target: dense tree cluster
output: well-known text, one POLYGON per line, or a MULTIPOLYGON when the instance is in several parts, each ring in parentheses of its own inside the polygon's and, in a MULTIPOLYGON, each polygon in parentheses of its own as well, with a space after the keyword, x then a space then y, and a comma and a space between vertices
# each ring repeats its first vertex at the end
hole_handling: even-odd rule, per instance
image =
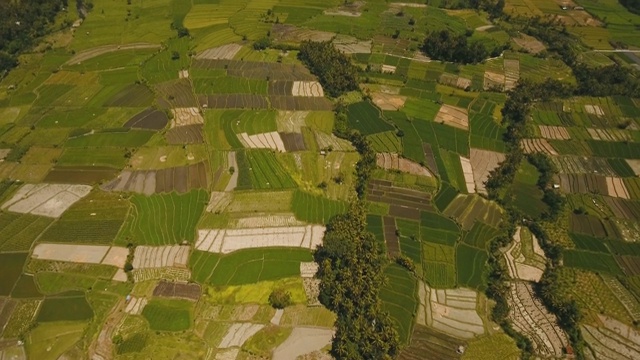
POLYGON ((640 0, 619 0, 619 3, 625 7, 631 12, 640 15, 640 0))
POLYGON ((502 14, 505 4, 505 0, 443 0, 443 7, 450 8, 468 8, 486 11, 493 18, 498 17, 502 14))
POLYGON ((357 78, 357 69, 346 55, 337 50, 330 41, 324 42, 303 41, 300 46, 299 58, 310 70, 315 75, 319 78, 325 92, 332 97, 337 97, 346 92, 358 89, 357 78))
POLYGON ((67 7, 67 0, 31 0, 29 1, 0 1, 0 43, 0 76, 5 71, 10 69, 17 65, 17 56, 22 52, 33 44, 34 40, 45 35, 50 31, 56 15, 63 7, 67 7))
POLYGON ((549 157, 543 153, 538 152, 533 154, 528 154, 527 159, 531 164, 535 166, 540 174, 537 184, 538 188, 543 191, 544 195, 542 200, 548 205, 549 210, 545 215, 546 219, 551 220, 555 220, 560 213, 564 206, 566 201, 564 197, 557 191, 552 188, 551 183, 554 176, 557 172, 557 169, 549 157))
POLYGON ((430 57, 434 59, 465 64, 472 63, 478 63, 488 58, 490 54, 497 57, 502 49, 496 48, 490 53, 482 43, 478 42, 468 42, 466 34, 457 34, 447 30, 442 30, 429 33, 422 44, 422 51, 430 57))
POLYGON ((314 254, 314 259, 319 265, 317 276, 321 281, 319 298, 321 303, 337 314, 336 331, 332 345, 331 354, 338 359, 393 359, 398 353, 398 337, 388 314, 382 310, 381 303, 378 296, 384 281, 383 267, 386 261, 383 255, 379 252, 374 235, 366 231, 366 210, 362 202, 351 204, 349 212, 335 217, 329 222, 323 241, 314 254))
POLYGON ((577 96, 578 95, 605 97, 604 96, 618 95, 634 97, 640 97, 640 81, 631 70, 616 64, 602 67, 594 68, 582 64, 578 64, 573 67, 573 72, 577 80, 578 84, 576 91, 577 96))

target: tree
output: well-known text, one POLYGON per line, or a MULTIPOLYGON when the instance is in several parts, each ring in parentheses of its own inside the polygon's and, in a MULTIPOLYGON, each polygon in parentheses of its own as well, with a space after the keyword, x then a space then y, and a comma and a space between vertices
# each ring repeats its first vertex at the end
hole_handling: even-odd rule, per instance
POLYGON ((172 51, 171 56, 171 60, 178 60, 180 57, 180 53, 177 51, 172 51))
POLYGON ((301 43, 298 57, 312 73, 318 77, 326 93, 333 97, 337 97, 346 92, 358 89, 357 78, 357 68, 353 65, 348 57, 336 49, 330 41, 324 42, 319 42, 305 41, 301 43))
POLYGON ((442 30, 428 34, 423 43, 422 47, 422 51, 432 58, 438 60, 448 61, 466 64, 471 63, 477 63, 483 61, 488 57, 489 53, 482 43, 478 42, 468 43, 467 38, 464 34, 457 34, 453 33, 448 30, 442 30))
POLYGON ((288 306, 292 303, 291 297, 291 293, 281 288, 279 288, 272 291, 268 298, 269 304, 273 307, 277 309, 283 309, 288 306))

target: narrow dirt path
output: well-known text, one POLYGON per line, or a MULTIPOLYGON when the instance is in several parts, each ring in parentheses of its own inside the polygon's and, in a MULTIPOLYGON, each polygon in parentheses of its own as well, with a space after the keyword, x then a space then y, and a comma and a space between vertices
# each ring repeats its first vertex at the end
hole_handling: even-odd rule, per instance
POLYGON ((125 305, 125 300, 121 299, 112 310, 107 317, 105 322, 97 338, 92 343, 89 348, 89 358, 92 360, 109 360, 113 359, 114 347, 111 339, 112 339, 114 332, 123 319, 125 315, 124 309, 125 305))

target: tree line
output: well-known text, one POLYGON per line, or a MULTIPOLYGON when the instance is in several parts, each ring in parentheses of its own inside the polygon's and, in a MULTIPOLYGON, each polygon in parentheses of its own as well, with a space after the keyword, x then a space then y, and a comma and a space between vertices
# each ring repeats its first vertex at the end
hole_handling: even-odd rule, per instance
POLYGON ((620 4, 624 6, 626 8, 632 13, 640 15, 640 0, 618 0, 620 4))
POLYGON ((31 0, 29 1, 0 1, 0 44, 0 77, 18 64, 18 56, 34 44, 37 39, 51 32, 56 15, 64 8, 68 6, 66 0, 31 0))
POLYGON ((353 65, 348 57, 335 48, 330 41, 323 42, 303 41, 300 46, 300 50, 298 56, 299 60, 308 67, 312 74, 316 75, 322 85, 325 92, 332 97, 337 97, 349 91, 353 91, 358 89, 357 77, 358 71, 357 67, 353 65))
POLYGON ((470 42, 467 39, 469 34, 459 34, 446 30, 435 31, 428 34, 422 45, 421 50, 430 57, 437 60, 453 62, 465 64, 474 64, 485 60, 490 56, 498 56, 504 48, 502 47, 496 47, 490 51, 486 48, 484 44, 478 41, 470 42))

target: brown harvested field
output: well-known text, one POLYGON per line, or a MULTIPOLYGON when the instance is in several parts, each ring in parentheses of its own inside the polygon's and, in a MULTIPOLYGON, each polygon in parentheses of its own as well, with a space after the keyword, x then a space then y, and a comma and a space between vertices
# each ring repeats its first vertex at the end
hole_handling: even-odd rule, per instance
POLYGON ((627 276, 633 276, 640 275, 640 257, 636 256, 631 256, 625 255, 623 256, 614 256, 617 262, 627 276))
POLYGON ((198 106, 198 102, 194 95, 191 83, 189 79, 181 79, 177 80, 161 83, 154 86, 154 87, 162 98, 163 107, 174 108, 183 108, 196 107, 198 106))
POLYGON ((440 109, 436 116, 435 121, 438 122, 465 130, 469 130, 468 117, 468 113, 467 109, 465 109, 445 104, 440 109))
POLYGON ((203 125, 199 124, 194 125, 181 126, 167 130, 165 135, 168 143, 174 145, 192 144, 203 143, 203 135, 202 133, 203 125))
POLYGON ((285 96, 276 96, 272 95, 268 97, 272 108, 279 110, 323 111, 327 111, 332 109, 332 103, 327 99, 323 97, 307 97, 285 96))
POLYGON ((463 171, 463 174, 465 182, 467 193, 471 194, 476 192, 474 178, 474 173, 473 168, 471 164, 470 159, 460 156, 459 156, 461 167, 463 171))
POLYGON ((410 345, 402 350, 398 358, 400 360, 413 360, 436 359, 448 360, 451 359, 459 359, 463 356, 456 351, 460 345, 466 348, 466 341, 450 336, 423 325, 415 324, 410 345))
POLYGON ((596 140, 605 141, 633 141, 631 134, 627 131, 619 129, 607 129, 591 128, 587 128, 587 130, 592 139, 596 140))
POLYGON ((280 132, 280 136, 287 152, 302 151, 306 150, 303 134, 299 133, 288 133, 280 132))
POLYGON ((602 220, 596 216, 575 214, 570 214, 570 231, 572 232, 585 234, 600 238, 613 237, 618 237, 618 233, 611 233, 611 231, 616 232, 615 225, 609 220, 602 220))
POLYGON ((399 240, 398 236, 396 232, 396 227, 395 218, 388 216, 383 217, 384 233, 385 242, 386 244, 387 254, 389 258, 393 259, 400 255, 400 249, 399 240))
POLYGON ((601 117, 605 115, 604 111, 602 109, 599 105, 592 105, 588 104, 583 106, 587 114, 594 115, 601 117))
POLYGON ((616 177, 612 177, 608 176, 606 178, 607 192, 609 196, 621 198, 626 199, 631 199, 630 195, 624 183, 622 178, 616 177))
POLYGON ((170 192, 175 191, 179 193, 185 193, 193 189, 208 188, 207 177, 207 165, 204 161, 199 163, 186 166, 167 168, 159 170, 152 170, 124 171, 114 180, 101 186, 102 190, 112 191, 134 192, 149 195, 156 193, 170 192))
POLYGON ((372 45, 372 40, 360 40, 354 37, 345 35, 338 35, 333 41, 334 47, 340 51, 347 54, 362 53, 371 53, 372 45))
POLYGON ((390 210, 390 215, 404 218, 419 219, 421 210, 428 211, 433 211, 433 207, 431 203, 431 195, 420 191, 404 188, 394 186, 389 180, 370 180, 367 196, 368 201, 381 202, 391 205, 390 210))
POLYGON ((393 111, 401 109, 404 105, 406 101, 407 97, 405 96, 385 93, 383 92, 373 92, 372 95, 372 99, 375 105, 377 105, 380 109, 393 111))
POLYGON ((545 45, 534 37, 522 33, 517 37, 513 37, 512 39, 515 43, 523 48, 530 53, 537 54, 546 49, 545 45))
POLYGON ((570 135, 565 127, 557 126, 553 126, 539 125, 539 128, 542 138, 546 139, 565 140, 570 139, 570 135))
POLYGON ((631 220, 636 221, 640 220, 640 204, 634 201, 629 201, 624 199, 611 197, 602 197, 607 206, 613 213, 616 218, 631 220))
POLYGON ((201 294, 201 290, 199 285, 194 283, 189 283, 187 284, 174 282, 162 281, 154 288, 153 296, 164 297, 176 298, 180 298, 197 301, 201 294))
POLYGON ((138 128, 145 129, 158 130, 162 129, 167 125, 168 119, 166 114, 162 111, 152 108, 148 108, 133 117, 124 124, 124 128, 138 128))
POLYGON ((79 200, 89 194, 92 189, 91 186, 71 184, 48 184, 44 183, 35 185, 31 184, 25 184, 14 193, 13 197, 4 203, 1 208, 5 210, 21 213, 26 213, 54 218, 58 217, 72 205, 79 200))
POLYGON ((466 89, 470 87, 472 83, 472 80, 466 78, 451 74, 447 73, 443 73, 439 78, 439 82, 446 85, 462 89, 466 89))
POLYGON ((171 123, 171 128, 182 126, 195 125, 200 124, 204 124, 204 120, 197 107, 192 107, 188 108, 179 108, 171 109, 173 116, 171 123))
POLYGON ((635 174, 636 176, 640 176, 640 160, 636 159, 626 159, 626 161, 631 168, 635 174))
POLYGON ((425 164, 429 170, 433 173, 437 175, 439 175, 438 167, 437 166, 431 145, 427 143, 423 143, 423 149, 425 156, 426 159, 425 164))
POLYGON ((378 167, 389 170, 396 170, 416 175, 432 177, 431 173, 425 168, 421 166, 421 165, 410 160, 399 156, 398 154, 392 153, 378 153, 376 157, 377 160, 376 163, 378 167))
POLYGON ((166 246, 137 246, 135 250, 133 264, 134 269, 142 269, 166 267, 186 268, 188 262, 190 247, 188 246, 172 245, 166 246))
POLYGON ((79 63, 104 54, 117 51, 122 51, 136 49, 160 49, 161 45, 157 44, 145 43, 131 43, 133 44, 119 45, 107 45, 93 48, 79 52, 76 54, 63 65, 79 64, 79 63))
POLYGON ((484 90, 496 89, 496 88, 501 90, 504 89, 505 83, 505 76, 506 75, 488 71, 485 71, 484 76, 484 90))
POLYGON ((229 94, 225 95, 201 95, 197 98, 203 108, 226 109, 246 108, 251 109, 267 109, 269 105, 266 98, 264 96, 251 94, 229 94))
POLYGON ((383 64, 380 69, 382 73, 386 73, 393 74, 396 72, 396 66, 389 65, 383 64))
POLYGON ((557 151, 553 148, 549 142, 544 139, 523 139, 521 143, 521 147, 522 147, 525 153, 529 154, 537 152, 541 152, 551 156, 556 156, 558 155, 557 151))
POLYGON ((505 81, 505 90, 509 90, 514 89, 519 79, 520 73, 519 60, 508 59, 504 59, 505 81))
POLYGON ((323 97, 324 93, 323 89, 321 85, 318 81, 294 81, 293 83, 291 95, 293 96, 306 97, 323 97))
POLYGON ((55 167, 47 174, 43 181, 50 183, 86 184, 95 184, 106 180, 111 179, 117 175, 118 171, 119 170, 107 167, 78 166, 76 167, 55 167))
POLYGON ((509 317, 512 322, 514 329, 528 337, 532 342, 535 354, 542 357, 562 357, 568 342, 566 335, 557 324, 557 319, 555 315, 547 311, 544 306, 534 294, 530 283, 522 282, 512 282, 508 300, 511 310, 509 317))
POLYGON ((218 47, 212 48, 205 50, 198 54, 195 58, 198 59, 210 59, 214 60, 216 59, 229 60, 233 59, 238 52, 242 47, 241 45, 237 44, 227 44, 218 47))
POLYGON ((294 25, 276 24, 271 28, 271 36, 275 41, 284 42, 300 42, 308 40, 323 42, 332 40, 336 33, 300 28, 294 25))
POLYGON ((249 135, 245 132, 237 134, 238 139, 242 144, 246 148, 250 148, 255 149, 259 148, 276 150, 282 152, 286 151, 285 145, 281 136, 279 132, 273 131, 272 132, 249 135))
POLYGON ((11 149, 0 149, 0 161, 3 161, 6 156, 11 152, 11 149))
POLYGON ((293 87, 294 81, 270 81, 268 85, 268 95, 277 95, 282 96, 291 95, 293 87))
POLYGON ((473 171, 473 178, 475 183, 475 187, 478 193, 487 194, 484 182, 488 179, 490 171, 496 168, 498 164, 505 160, 505 155, 497 152, 486 150, 471 148, 470 151, 470 160, 473 171))
POLYGON ((2 333, 18 303, 17 301, 11 298, 5 297, 0 297, 0 334, 2 333))
POLYGON ((311 81, 318 80, 304 66, 300 65, 276 63, 253 62, 249 61, 225 60, 217 60, 195 59, 192 64, 193 68, 214 69, 226 69, 228 75, 233 76, 260 79, 268 78, 272 80, 307 81, 311 81))
MULTIPOLYGON (((593 193, 605 195, 609 194, 609 188, 607 180, 607 177, 593 174, 560 174, 556 176, 560 186, 560 190, 566 193, 593 193)), ((615 187, 611 189, 615 191, 615 187)))

